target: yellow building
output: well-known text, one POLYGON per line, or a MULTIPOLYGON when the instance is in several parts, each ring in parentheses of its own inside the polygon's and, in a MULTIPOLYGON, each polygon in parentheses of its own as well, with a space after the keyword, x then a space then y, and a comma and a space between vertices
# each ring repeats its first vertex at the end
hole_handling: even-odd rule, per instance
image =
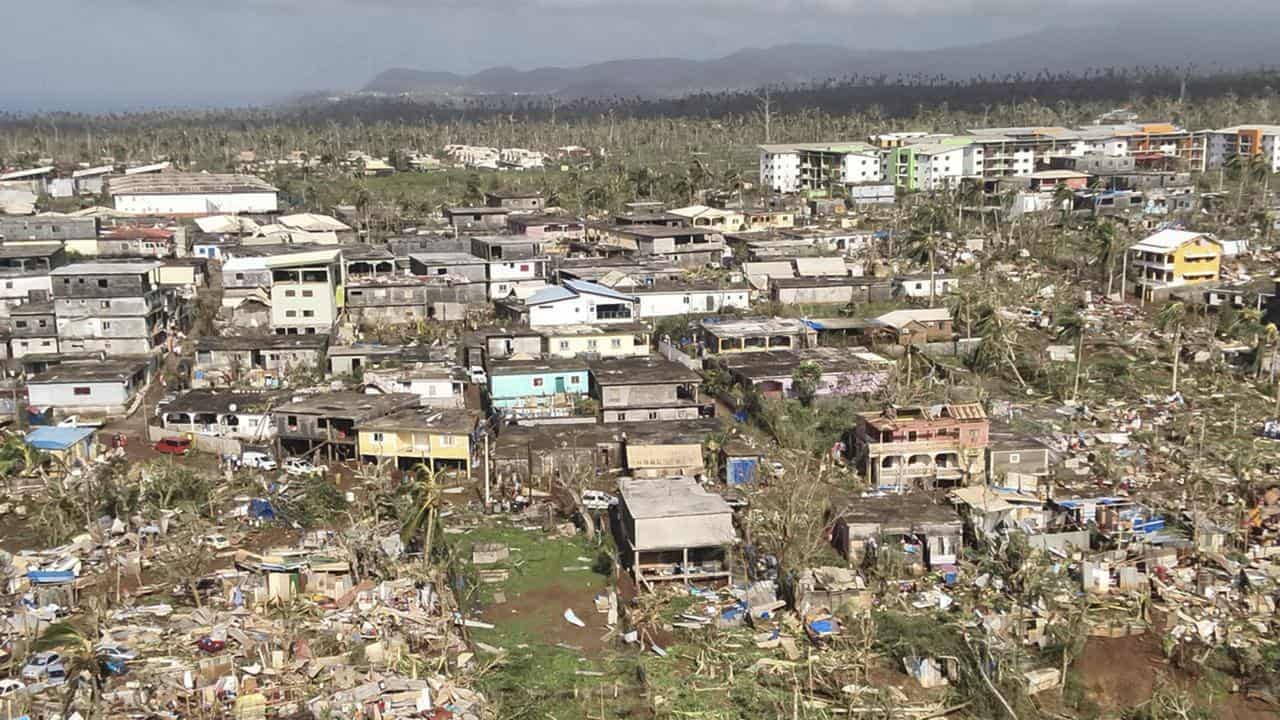
POLYGON ((543 356, 548 357, 569 358, 587 355, 604 358, 645 356, 649 354, 650 332, 646 326, 638 324, 620 325, 560 325, 537 328, 543 338, 543 356))
POLYGON ((436 468, 449 467, 464 470, 470 479, 474 439, 479 437, 481 417, 478 412, 469 410, 417 407, 404 410, 366 422, 357 427, 359 455, 364 459, 374 461, 389 460, 404 468, 408 468, 419 463, 426 463, 436 468))
POLYGON ((1165 298, 1172 289, 1186 285, 1220 280, 1221 245, 1208 234, 1176 230, 1163 230, 1128 248, 1128 268, 1126 272, 1126 283, 1130 291, 1144 301, 1153 301, 1165 298))

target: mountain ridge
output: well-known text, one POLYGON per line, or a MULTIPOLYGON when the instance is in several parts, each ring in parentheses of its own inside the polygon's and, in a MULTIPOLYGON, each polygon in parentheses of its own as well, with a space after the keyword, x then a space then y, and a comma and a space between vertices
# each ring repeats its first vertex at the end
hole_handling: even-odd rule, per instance
POLYGON ((1082 72, 1089 69, 1162 66, 1184 68, 1188 71, 1241 69, 1260 65, 1280 40, 1280 29, 1261 27, 1242 28, 1201 21, 1154 27, 1121 22, 1105 26, 1058 27, 982 43, 927 50, 862 50, 827 44, 792 43, 766 47, 748 47, 709 61, 672 57, 617 59, 576 66, 547 66, 524 70, 501 65, 470 74, 400 68, 387 69, 368 82, 362 92, 430 96, 538 95, 574 99, 617 95, 659 98, 676 97, 703 91, 740 91, 769 86, 790 86, 848 77, 938 77, 960 81, 982 76, 1043 72, 1082 72), (1231 43, 1204 43, 1205 38, 1230 30, 1231 43))

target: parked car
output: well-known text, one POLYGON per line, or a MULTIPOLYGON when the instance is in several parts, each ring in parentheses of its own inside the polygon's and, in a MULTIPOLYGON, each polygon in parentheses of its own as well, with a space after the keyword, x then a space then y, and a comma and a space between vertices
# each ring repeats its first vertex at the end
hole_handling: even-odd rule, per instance
POLYGON ((607 493, 597 490, 583 490, 582 502, 584 507, 590 510, 596 510, 600 511, 607 510, 618 502, 617 498, 607 493))
POLYGON ((308 476, 324 473, 323 468, 318 467, 303 459, 294 457, 286 459, 283 464, 283 469, 287 474, 297 476, 308 476))
POLYGON ((487 374, 485 370, 482 366, 473 366, 468 369, 469 377, 472 383, 478 385, 487 385, 487 374))
POLYGON ((202 539, 202 544, 213 550, 224 550, 231 547, 230 541, 223 535, 219 533, 207 534, 202 539))
POLYGON ((213 639, 212 637, 207 635, 200 638, 196 643, 197 647, 204 652, 211 654, 215 654, 222 651, 226 646, 225 641, 213 639))
POLYGON ((21 677, 24 681, 37 682, 49 680, 53 670, 62 670, 65 678, 65 672, 60 654, 53 652, 39 652, 30 657, 21 672, 21 677))
POLYGON ((25 683, 19 680, 6 678, 0 680, 0 698, 9 697, 14 695, 26 688, 25 683))
POLYGON ((278 469, 279 466, 275 459, 266 453, 255 451, 246 451, 241 454, 241 463, 245 467, 266 471, 272 471, 278 469))
POLYGON ((153 447, 156 452, 163 454, 167 454, 179 456, 185 456, 191 450, 191 441, 187 439, 174 437, 172 438, 164 438, 157 442, 153 447))
POLYGON ((107 643, 99 646, 95 651, 98 658, 104 660, 126 662, 136 660, 138 656, 137 652, 123 645, 107 643))

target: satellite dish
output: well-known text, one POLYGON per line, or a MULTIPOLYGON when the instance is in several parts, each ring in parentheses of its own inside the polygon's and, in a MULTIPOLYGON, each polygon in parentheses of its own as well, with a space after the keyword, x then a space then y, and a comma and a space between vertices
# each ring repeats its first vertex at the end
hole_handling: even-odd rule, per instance
POLYGON ((230 403, 228 406, 228 410, 233 413, 237 411, 238 408, 236 403, 230 403))

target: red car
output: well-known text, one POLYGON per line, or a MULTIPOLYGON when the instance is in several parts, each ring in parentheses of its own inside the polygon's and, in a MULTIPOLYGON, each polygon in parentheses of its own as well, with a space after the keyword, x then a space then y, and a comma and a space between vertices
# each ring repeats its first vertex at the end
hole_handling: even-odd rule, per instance
POLYGON ((183 438, 165 438, 155 443, 154 449, 157 453, 184 456, 191 450, 191 441, 183 438))
POLYGON ((226 645, 225 641, 213 639, 211 636, 202 636, 196 643, 197 647, 204 652, 210 654, 215 654, 220 652, 225 649, 226 645))

